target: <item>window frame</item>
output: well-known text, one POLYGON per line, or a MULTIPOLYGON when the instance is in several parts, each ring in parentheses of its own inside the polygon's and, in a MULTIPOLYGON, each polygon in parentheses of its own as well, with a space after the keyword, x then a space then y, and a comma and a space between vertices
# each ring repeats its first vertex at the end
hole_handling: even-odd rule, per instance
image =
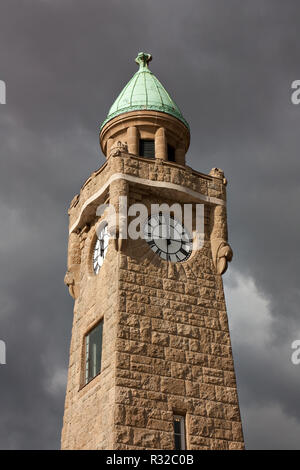
MULTIPOLYGON (((140 138, 139 141, 139 156, 143 158, 153 159, 157 158, 155 156, 155 139, 144 139, 140 138), (149 142, 153 143, 153 156, 149 156, 143 155, 141 150, 142 150, 142 142, 149 142)), ((144 148, 143 146, 143 150, 144 152, 144 148)))
MULTIPOLYGON (((104 323, 103 318, 96 323, 93 327, 88 330, 84 337, 84 369, 83 386, 88 384, 96 377, 101 374, 102 364, 103 339, 103 331, 104 323), (99 371, 95 370, 95 374, 92 374, 92 376, 89 376, 91 358, 90 349, 90 336, 94 331, 97 327, 101 327, 100 332, 101 332, 100 339, 99 349, 100 353, 99 364, 99 371)), ((95 367, 97 363, 95 359, 95 367)))
POLYGON ((173 417, 174 440, 174 450, 185 450, 187 449, 186 444, 186 415, 174 414, 173 417), (175 432, 175 421, 179 421, 180 423, 180 433, 175 432), (180 436, 180 449, 176 449, 176 443, 175 436, 180 436))

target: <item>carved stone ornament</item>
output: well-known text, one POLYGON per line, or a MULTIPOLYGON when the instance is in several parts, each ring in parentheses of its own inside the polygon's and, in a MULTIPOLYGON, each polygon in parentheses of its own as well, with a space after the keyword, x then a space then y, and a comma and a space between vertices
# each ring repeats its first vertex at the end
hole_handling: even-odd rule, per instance
POLYGON ((226 271, 228 266, 228 262, 230 262, 231 261, 233 256, 233 252, 229 244, 224 241, 222 242, 221 242, 216 252, 216 262, 215 260, 216 265, 216 269, 218 273, 218 274, 223 275, 226 271))
POLYGON ((68 286, 70 295, 74 298, 75 298, 75 291, 74 293, 75 282, 73 273, 72 273, 69 271, 67 271, 64 280, 64 284, 68 286))
POLYGON ((127 142, 123 143, 120 141, 118 141, 116 145, 113 146, 110 150, 109 157, 115 157, 119 156, 123 153, 128 153, 128 149, 127 142))
POLYGON ((226 187, 227 183, 227 179, 224 176, 224 171, 222 169, 216 167, 212 168, 208 175, 214 176, 212 177, 222 178, 223 183, 226 187))

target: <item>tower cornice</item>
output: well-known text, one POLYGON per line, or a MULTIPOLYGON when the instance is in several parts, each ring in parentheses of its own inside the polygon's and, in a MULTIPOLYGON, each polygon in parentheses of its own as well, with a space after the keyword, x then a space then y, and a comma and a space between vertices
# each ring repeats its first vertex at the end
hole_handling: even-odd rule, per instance
POLYGON ((89 217, 93 217, 99 204, 103 203, 110 185, 113 181, 124 180, 130 183, 151 188, 151 191, 158 191, 166 196, 170 193, 173 198, 176 193, 178 197, 186 202, 200 202, 211 205, 226 205, 226 188, 222 177, 218 176, 209 175, 195 171, 188 167, 169 162, 151 160, 130 155, 124 153, 117 157, 112 157, 98 170, 89 177, 82 187, 79 195, 73 199, 69 210, 70 222, 70 233, 81 228, 88 222, 89 217))

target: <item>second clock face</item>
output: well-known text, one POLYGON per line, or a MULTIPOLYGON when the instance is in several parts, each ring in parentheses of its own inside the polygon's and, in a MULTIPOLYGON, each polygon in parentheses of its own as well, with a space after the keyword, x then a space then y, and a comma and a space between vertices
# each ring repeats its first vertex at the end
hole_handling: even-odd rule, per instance
POLYGON ((187 260, 190 256, 192 252, 192 239, 190 235, 180 222, 168 215, 162 214, 159 214, 149 217, 144 226, 144 237, 150 248, 159 256, 164 260, 174 262, 182 262, 187 260))
POLYGON ((95 274, 99 274, 98 273, 103 263, 106 253, 108 245, 109 240, 109 236, 106 224, 99 233, 95 244, 93 255, 93 266, 95 274))

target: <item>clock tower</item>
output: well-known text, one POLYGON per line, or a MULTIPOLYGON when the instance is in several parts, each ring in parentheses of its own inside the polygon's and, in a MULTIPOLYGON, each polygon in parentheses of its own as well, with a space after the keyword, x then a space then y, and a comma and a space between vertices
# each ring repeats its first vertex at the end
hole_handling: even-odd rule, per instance
POLYGON ((190 136, 189 127, 176 104, 149 68, 151 54, 139 53, 136 59, 139 69, 118 96, 100 130, 100 145, 107 161, 88 178, 72 201, 69 210, 68 269, 64 280, 74 300, 74 314, 62 437, 62 449, 179 449, 244 449, 243 438, 222 277, 233 254, 227 240, 226 183, 222 170, 214 168, 206 175, 185 165, 190 136), (201 214, 201 234, 197 233, 197 215, 201 214), (187 216, 184 207, 191 208, 187 216))

